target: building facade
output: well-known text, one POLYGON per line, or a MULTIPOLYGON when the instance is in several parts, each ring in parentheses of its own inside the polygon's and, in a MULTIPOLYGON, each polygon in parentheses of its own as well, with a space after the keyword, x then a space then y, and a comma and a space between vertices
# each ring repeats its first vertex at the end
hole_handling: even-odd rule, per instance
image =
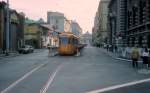
POLYGON ((64 32, 71 32, 71 21, 65 18, 64 28, 64 32))
POLYGON ((10 30, 9 35, 10 33, 9 37, 10 35, 10 41, 9 39, 10 43, 9 46, 10 44, 10 51, 14 51, 18 50, 18 48, 22 47, 24 44, 24 22, 25 16, 21 14, 16 12, 15 10, 11 10, 10 13, 10 30))
POLYGON ((35 23, 30 23, 32 24, 26 24, 25 27, 25 31, 24 35, 25 39, 25 44, 30 45, 31 45, 35 48, 42 48, 42 28, 39 24, 35 23))
POLYGON ((80 44, 86 44, 90 46, 92 43, 92 33, 91 35, 88 31, 84 34, 82 34, 80 42, 82 43, 80 44))
POLYGON ((127 46, 126 45, 126 34, 127 22, 126 18, 127 20, 127 0, 111 0, 108 7, 109 8, 108 21, 109 38, 109 43, 114 46, 121 47, 127 46))
POLYGON ((107 15, 108 17, 108 5, 110 1, 111 0, 101 0, 99 4, 99 6, 96 14, 95 19, 93 30, 93 41, 94 45, 98 45, 99 46, 105 44, 103 43, 108 43, 108 35, 109 37, 108 33, 109 35, 108 30, 108 26, 107 28, 108 24, 108 20, 107 22, 108 18, 107 15))
POLYGON ((82 29, 78 23, 74 21, 72 21, 71 24, 71 32, 75 35, 80 37, 82 33, 82 29))
POLYGON ((25 19, 25 14, 22 12, 17 15, 19 20, 17 21, 19 21, 17 33, 17 39, 18 43, 17 44, 18 48, 22 47, 25 43, 24 38, 24 33, 25 19))
POLYGON ((5 44, 6 40, 5 37, 5 33, 6 19, 5 21, 6 17, 6 10, 5 6, 6 8, 6 3, 4 2, 0 2, 0 53, 2 53, 5 49, 5 44))
POLYGON ((47 12, 47 23, 51 25, 51 26, 55 26, 54 27, 57 32, 64 32, 64 28, 65 18, 63 13, 55 12, 47 12))
POLYGON ((100 33, 98 33, 99 27, 99 13, 97 11, 96 14, 94 21, 94 27, 92 29, 92 43, 94 46, 99 45, 100 41, 100 33))
POLYGON ((128 46, 130 47, 137 46, 142 47, 146 47, 150 48, 150 1, 148 0, 127 0, 127 12, 128 16, 127 20, 128 22, 127 27, 127 31, 126 35, 127 37, 127 41, 126 41, 128 46))
MULTIPOLYGON (((25 19, 24 15, 21 14, 15 11, 16 10, 9 9, 9 43, 8 41, 9 45, 9 52, 16 52, 20 46, 21 47, 24 43, 24 35, 23 37, 24 31, 24 19, 25 19)), ((4 52, 3 53, 6 51, 6 41, 7 43, 6 38, 7 40, 6 33, 6 24, 7 16, 6 5, 8 5, 4 2, 0 2, 0 53, 4 52)))
POLYGON ((43 31, 44 30, 42 34, 42 48, 47 48, 47 46, 49 43, 52 47, 54 45, 53 41, 52 37, 53 39, 53 33, 52 35, 53 31, 53 28, 48 24, 41 24, 41 27, 43 27, 43 31))
POLYGON ((10 31, 9 29, 10 33, 9 31, 10 35, 9 34, 10 38, 9 36, 10 41, 9 39, 10 45, 9 43, 10 49, 10 51, 14 51, 17 50, 17 42, 18 44, 17 38, 17 34, 18 30, 17 32, 18 28, 19 20, 17 16, 17 12, 12 10, 10 13, 10 31))
POLYGON ((108 15, 109 21, 108 19, 110 34, 110 43, 118 46, 125 47, 123 46, 132 47, 137 46, 141 48, 145 47, 149 47, 150 49, 150 31, 149 27, 150 19, 150 1, 148 0, 111 0, 110 4, 109 5, 109 17, 108 15))
POLYGON ((99 12, 99 33, 101 34, 100 39, 101 37, 101 42, 107 43, 108 33, 107 25, 108 23, 107 22, 108 18, 107 20, 108 12, 108 5, 110 1, 111 0, 101 0, 99 6, 98 10, 99 12))
POLYGON ((109 6, 108 24, 108 28, 110 33, 110 44, 117 46, 119 49, 119 46, 121 50, 119 50, 120 52, 120 54, 125 54, 121 56, 128 57, 131 52, 132 48, 135 46, 139 47, 140 52, 142 52, 142 50, 145 46, 146 47, 150 48, 150 1, 148 0, 111 0, 109 6))

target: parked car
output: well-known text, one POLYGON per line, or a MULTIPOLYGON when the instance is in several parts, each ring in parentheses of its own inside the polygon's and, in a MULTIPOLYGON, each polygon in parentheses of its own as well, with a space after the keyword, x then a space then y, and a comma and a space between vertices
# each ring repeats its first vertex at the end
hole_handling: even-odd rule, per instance
POLYGON ((20 48, 18 50, 19 53, 27 54, 28 53, 33 53, 34 52, 34 48, 32 46, 28 45, 25 45, 20 48))

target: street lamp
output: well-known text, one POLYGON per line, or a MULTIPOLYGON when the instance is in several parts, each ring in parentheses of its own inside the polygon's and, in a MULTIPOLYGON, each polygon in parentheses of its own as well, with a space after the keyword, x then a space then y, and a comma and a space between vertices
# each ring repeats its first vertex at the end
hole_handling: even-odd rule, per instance
POLYGON ((6 27, 6 56, 10 55, 9 54, 9 22, 10 24, 9 20, 10 22, 9 15, 9 0, 7 0, 7 10, 6 8, 7 14, 6 27))

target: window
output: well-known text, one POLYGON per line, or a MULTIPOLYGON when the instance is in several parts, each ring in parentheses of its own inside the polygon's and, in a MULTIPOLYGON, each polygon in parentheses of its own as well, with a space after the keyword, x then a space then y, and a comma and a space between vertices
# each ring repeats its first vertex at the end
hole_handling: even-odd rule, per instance
POLYGON ((60 37, 60 44, 62 44, 67 45, 68 43, 68 38, 66 37, 60 37))
POLYGON ((73 40, 74 39, 70 38, 68 43, 71 44, 73 44, 73 40))
POLYGON ((78 45, 78 40, 76 39, 74 39, 74 45, 78 45))

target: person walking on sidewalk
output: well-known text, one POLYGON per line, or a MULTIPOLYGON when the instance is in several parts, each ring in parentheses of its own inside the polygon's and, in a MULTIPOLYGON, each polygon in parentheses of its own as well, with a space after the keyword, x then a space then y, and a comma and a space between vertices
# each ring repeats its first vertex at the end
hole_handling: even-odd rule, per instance
POLYGON ((48 51, 48 56, 50 56, 51 48, 50 44, 47 45, 48 51))
POLYGON ((148 59, 148 68, 150 68, 150 50, 148 50, 149 54, 148 59))
POLYGON ((149 53, 147 48, 145 48, 142 54, 143 64, 144 65, 145 63, 148 69, 148 63, 149 53))
POLYGON ((134 47, 131 54, 132 62, 132 66, 138 68, 138 60, 140 56, 139 51, 137 47, 134 47))

